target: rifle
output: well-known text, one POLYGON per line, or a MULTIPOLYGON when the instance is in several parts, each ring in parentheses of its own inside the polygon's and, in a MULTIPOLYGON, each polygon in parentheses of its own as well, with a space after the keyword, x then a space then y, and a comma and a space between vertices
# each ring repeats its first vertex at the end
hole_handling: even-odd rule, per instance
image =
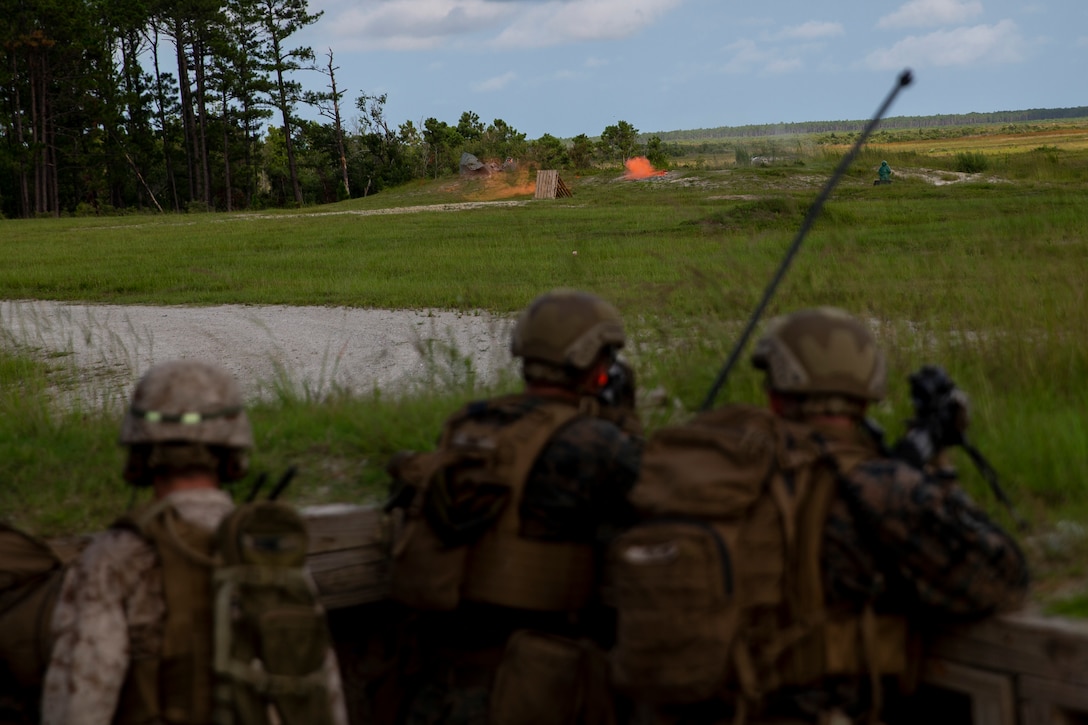
POLYGON ((863 145, 901 90, 913 81, 910 69, 905 69, 898 77, 896 83, 849 151, 843 158, 808 211, 793 241, 736 343, 727 360, 711 387, 700 409, 705 411, 713 407, 716 398, 746 345, 755 327, 811 227, 829 196, 857 155, 863 145))
POLYGON ((941 449, 952 446, 959 446, 968 454, 980 474, 989 485, 996 499, 1003 504, 1021 531, 1027 531, 1030 525, 1018 512, 1000 484, 997 472, 979 450, 968 439, 966 431, 969 417, 967 397, 943 368, 933 365, 926 365, 909 376, 912 403, 914 414, 906 433, 896 446, 891 455, 920 469, 941 449))
MULTIPOLYGON (((290 466, 281 477, 269 495, 267 500, 276 500, 283 492, 298 472, 297 466, 290 466)), ((255 501, 258 495, 268 480, 268 475, 266 471, 259 474, 245 501, 247 503, 255 501)))

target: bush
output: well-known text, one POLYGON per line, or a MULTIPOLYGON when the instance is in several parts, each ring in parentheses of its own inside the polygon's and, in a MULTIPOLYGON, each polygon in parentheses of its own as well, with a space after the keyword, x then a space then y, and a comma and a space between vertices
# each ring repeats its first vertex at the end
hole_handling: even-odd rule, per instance
POLYGON ((961 152, 956 155, 954 159, 954 170, 959 172, 968 173, 979 173, 985 171, 989 166, 989 161, 985 154, 978 152, 961 152))

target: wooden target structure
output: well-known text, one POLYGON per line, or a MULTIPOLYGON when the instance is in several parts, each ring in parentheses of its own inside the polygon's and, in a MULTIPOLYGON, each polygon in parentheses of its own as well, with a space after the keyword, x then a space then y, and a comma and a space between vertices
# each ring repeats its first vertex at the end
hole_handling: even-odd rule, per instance
POLYGON ((537 174, 536 185, 534 199, 554 199, 560 197, 571 197, 572 193, 562 180, 557 170, 540 170, 537 174))

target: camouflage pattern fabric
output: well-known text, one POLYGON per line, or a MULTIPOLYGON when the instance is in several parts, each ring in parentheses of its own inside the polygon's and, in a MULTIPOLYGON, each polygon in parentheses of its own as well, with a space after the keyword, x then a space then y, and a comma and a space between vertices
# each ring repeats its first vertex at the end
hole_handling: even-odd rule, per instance
POLYGON ((637 477, 642 450, 642 439, 630 436, 612 422, 598 418, 580 418, 560 430, 540 455, 529 474, 520 511, 523 536, 536 539, 587 542, 606 538, 617 530, 631 524, 636 519, 626 497, 637 477))
MULTIPOLYGON (((146 540, 129 530, 111 529, 97 536, 69 568, 52 618, 56 641, 44 685, 42 715, 43 725, 104 725, 112 723, 130 659, 155 656, 161 647, 166 611, 161 570, 154 549, 146 540)), ((228 494, 222 490, 202 489, 175 492, 168 496, 183 519, 211 531, 234 507, 228 494)), ((347 724, 342 688, 334 654, 330 652, 326 665, 338 725, 347 724)))
POLYGON ((936 480, 904 463, 894 460, 875 460, 861 464, 842 482, 840 498, 833 504, 825 531, 825 583, 829 604, 858 604, 873 600, 878 610, 959 617, 977 617, 1018 607, 1026 592, 1029 578, 1025 559, 1015 540, 988 517, 953 480, 936 480))

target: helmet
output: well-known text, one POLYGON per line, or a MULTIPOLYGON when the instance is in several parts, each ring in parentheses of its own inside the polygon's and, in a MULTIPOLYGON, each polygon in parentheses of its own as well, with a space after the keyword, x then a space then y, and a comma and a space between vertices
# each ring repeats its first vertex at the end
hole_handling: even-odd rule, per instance
POLYGON ((762 338, 756 344, 751 363, 758 369, 766 371, 770 388, 781 393, 804 395, 839 395, 866 401, 878 401, 885 396, 886 371, 884 358, 870 330, 856 318, 837 308, 822 307, 800 311, 772 320, 762 338))
POLYGON ((217 365, 193 360, 176 360, 156 365, 149 369, 137 384, 130 407, 121 425, 120 444, 127 445, 170 443, 190 443, 241 449, 251 448, 253 444, 251 428, 243 406, 241 393, 232 375, 217 365))
POLYGON ((602 350, 608 347, 621 348, 626 341, 621 317, 614 306, 593 294, 575 290, 555 290, 536 298, 520 316, 514 329, 511 342, 512 356, 523 358, 527 362, 542 363, 560 368, 588 369, 602 350))

